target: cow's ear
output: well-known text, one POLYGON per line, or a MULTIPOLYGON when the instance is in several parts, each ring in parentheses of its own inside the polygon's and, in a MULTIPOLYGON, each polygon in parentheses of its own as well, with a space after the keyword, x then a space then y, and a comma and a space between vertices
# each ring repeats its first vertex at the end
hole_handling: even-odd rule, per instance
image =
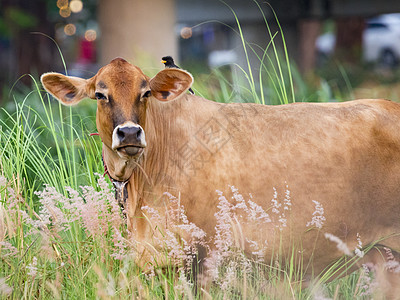
POLYGON ((167 101, 172 100, 177 98, 186 92, 191 86, 193 82, 193 78, 191 74, 183 70, 179 69, 172 68, 168 68, 161 71, 154 76, 150 81, 150 87, 152 96, 156 97, 159 101, 167 101))
POLYGON ((93 78, 89 79, 84 79, 77 77, 70 76, 66 76, 62 74, 56 73, 46 73, 41 76, 41 81, 43 86, 46 90, 48 92, 65 105, 72 105, 76 104, 80 101, 85 98, 94 98, 94 82, 93 78))

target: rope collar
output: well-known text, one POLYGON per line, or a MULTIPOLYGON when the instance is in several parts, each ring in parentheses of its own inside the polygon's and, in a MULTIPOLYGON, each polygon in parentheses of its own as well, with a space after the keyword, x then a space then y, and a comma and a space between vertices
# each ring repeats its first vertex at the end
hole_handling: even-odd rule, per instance
MULTIPOLYGON (((109 172, 106 163, 104 159, 104 150, 102 150, 102 159, 104 170, 104 172, 103 177, 108 176, 114 187, 115 193, 115 198, 117 201, 123 213, 124 217, 126 217, 126 213, 125 211, 127 196, 128 198, 127 186, 126 186, 129 180, 128 178, 126 181, 120 181, 113 178, 112 177, 109 172)), ((91 133, 90 136, 99 136, 99 133, 91 133)))

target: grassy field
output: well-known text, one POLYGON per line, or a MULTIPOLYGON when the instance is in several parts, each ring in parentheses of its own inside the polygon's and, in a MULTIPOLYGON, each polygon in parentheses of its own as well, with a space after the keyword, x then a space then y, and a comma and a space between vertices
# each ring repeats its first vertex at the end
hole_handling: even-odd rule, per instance
MULTIPOLYGON (((130 237, 118 206, 109 180, 103 177, 100 137, 88 135, 95 132, 95 103, 87 99, 77 107, 63 107, 43 92, 39 83, 33 79, 33 88, 30 92, 13 94, 14 102, 0 113, 0 298, 5 299, 250 299, 370 299, 374 281, 365 269, 341 279, 328 282, 330 274, 315 280, 309 288, 301 289, 302 269, 296 266, 296 253, 302 249, 293 248, 289 257, 279 257, 279 251, 269 265, 246 257, 236 245, 241 242, 231 225, 220 218, 220 251, 212 273, 193 278, 190 266, 186 266, 187 246, 168 238, 168 232, 160 233, 160 242, 171 241, 164 246, 165 259, 173 260, 179 268, 160 270, 151 265, 145 273, 135 265, 134 240, 130 237)), ((236 66, 214 70, 210 76, 195 76, 194 90, 199 95, 222 102, 235 102, 242 101, 266 104, 283 104, 297 101, 302 101, 309 97, 316 101, 329 101, 333 94, 326 85, 321 84, 311 92, 297 71, 290 63, 286 51, 279 52, 272 41, 260 57, 258 66, 248 65, 246 69, 236 66)), ((237 32, 242 38, 244 50, 252 51, 251 47, 244 41, 239 22, 237 32)), ((276 39, 276 34, 269 32, 271 40, 276 39)), ((180 219, 184 219, 184 211, 179 211, 180 219)), ((192 225, 189 219, 185 225, 192 225)))
MULTIPOLYGON (((165 244, 165 258, 174 260, 181 268, 160 271, 156 267, 144 272, 135 266, 134 241, 129 236, 109 181, 102 176, 101 147, 99 138, 88 134, 95 132, 95 103, 91 100, 86 100, 77 107, 63 107, 43 92, 39 84, 34 81, 35 88, 30 93, 15 95, 14 106, 1 110, 0 135, 0 292, 1 298, 24 299, 83 299, 87 298, 122 299, 134 298, 145 299, 196 299, 200 298, 229 299, 323 299, 327 297, 335 299, 368 299, 371 278, 363 270, 345 278, 328 283, 329 275, 315 281, 311 288, 301 289, 302 271, 295 265, 295 255, 284 257, 277 255, 270 265, 246 258, 236 245, 240 242, 229 222, 224 222, 225 228, 221 233, 219 259, 211 274, 196 279, 198 289, 191 275, 190 267, 185 267, 183 258, 187 255, 182 244, 165 244)), ((196 92, 227 102, 240 98, 262 103, 260 92, 245 81, 233 82, 223 77, 222 72, 216 71, 210 82, 218 81, 220 86, 196 83, 196 92)), ((281 84, 288 95, 292 89, 290 85, 281 84)), ((275 97, 282 99, 283 92, 278 88, 274 91, 281 94, 275 97)), ((168 233, 162 233, 160 239, 168 240, 168 233)), ((292 249, 293 254, 300 249, 292 249)))
MULTIPOLYGON (((200 298, 225 299, 323 299, 327 297, 338 299, 362 299, 366 293, 365 284, 370 278, 362 271, 340 280, 325 284, 326 278, 316 282, 312 287, 302 290, 299 283, 302 279, 301 269, 297 268, 293 257, 285 258, 277 256, 270 265, 246 258, 237 246, 239 238, 234 238, 234 230, 227 221, 221 233, 219 259, 211 275, 195 278, 201 288, 196 291, 190 269, 185 267, 182 259, 187 254, 182 244, 165 244, 165 257, 172 259, 172 251, 176 254, 173 260, 180 268, 161 271, 155 268, 143 273, 135 264, 134 243, 127 231, 109 181, 102 176, 101 149, 99 138, 88 134, 95 132, 94 105, 89 99, 78 108, 66 108, 51 100, 39 88, 25 97, 16 97, 15 112, 11 114, 3 110, 0 127, 0 202, 0 298, 25 299, 92 299, 96 298, 113 299, 196 299, 200 298)), ((168 234, 163 232, 159 239, 168 240, 168 234)))

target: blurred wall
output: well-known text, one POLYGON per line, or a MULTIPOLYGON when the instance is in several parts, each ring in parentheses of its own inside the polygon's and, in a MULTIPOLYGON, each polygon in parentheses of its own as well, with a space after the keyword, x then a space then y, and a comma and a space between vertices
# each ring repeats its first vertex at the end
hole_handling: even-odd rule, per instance
POLYGON ((177 56, 177 46, 175 30, 175 9, 174 0, 153 0, 149 1, 133 0, 100 0, 98 7, 98 19, 101 32, 99 60, 100 64, 105 64, 116 57, 122 57, 139 66, 148 65, 150 61, 155 62, 159 62, 162 56, 168 55, 177 56))

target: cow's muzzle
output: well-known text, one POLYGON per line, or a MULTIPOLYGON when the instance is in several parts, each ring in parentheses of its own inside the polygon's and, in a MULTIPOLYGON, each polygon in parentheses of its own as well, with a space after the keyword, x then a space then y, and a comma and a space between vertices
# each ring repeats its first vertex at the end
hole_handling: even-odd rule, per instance
POLYGON ((112 143, 112 149, 117 152, 120 156, 125 157, 136 157, 140 156, 143 152, 146 146, 145 135, 142 127, 139 125, 132 122, 126 122, 125 124, 119 125, 115 128, 113 132, 112 143))

